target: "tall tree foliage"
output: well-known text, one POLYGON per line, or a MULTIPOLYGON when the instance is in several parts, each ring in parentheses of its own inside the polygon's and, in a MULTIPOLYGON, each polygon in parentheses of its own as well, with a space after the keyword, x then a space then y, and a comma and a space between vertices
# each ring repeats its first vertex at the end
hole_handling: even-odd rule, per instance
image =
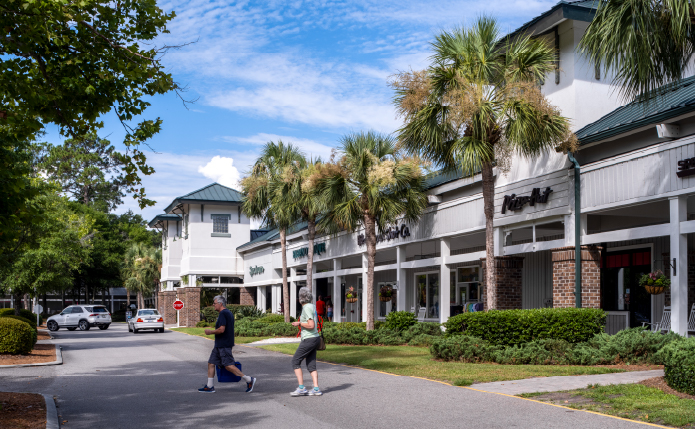
POLYGON ((125 181, 121 171, 123 164, 122 155, 112 146, 108 140, 99 138, 95 133, 91 133, 86 136, 75 139, 67 139, 63 145, 54 146, 47 144, 41 145, 41 153, 38 168, 47 175, 48 179, 60 184, 63 192, 71 196, 74 200, 86 205, 92 206, 101 211, 106 212, 113 210, 122 203, 123 191, 125 187, 125 181))
POLYGON ((115 2, 104 0, 88 0, 76 2, 45 0, 7 0, 0 3, 0 27, 3 35, 0 40, 0 125, 12 127, 18 140, 26 140, 42 129, 45 123, 53 123, 59 126, 62 134, 76 138, 102 127, 101 116, 113 110, 126 129, 125 146, 130 150, 124 157, 125 182, 143 207, 155 203, 147 199, 139 175, 154 172, 146 163, 146 158, 140 146, 161 129, 161 119, 145 119, 132 126, 131 121, 144 113, 149 104, 146 97, 180 89, 171 76, 165 70, 160 58, 170 47, 154 47, 152 41, 159 35, 167 32, 166 26, 175 13, 164 13, 157 5, 156 0, 128 0, 115 2))
POLYGON ((530 158, 559 145, 572 150, 576 144, 576 139, 569 129, 569 121, 543 96, 537 83, 554 69, 555 52, 544 40, 524 37, 513 40, 501 39, 499 27, 494 19, 482 16, 470 28, 459 28, 439 34, 431 44, 432 48, 431 64, 426 70, 398 74, 392 83, 396 91, 395 104, 405 124, 398 132, 398 140, 408 152, 420 155, 446 170, 459 171, 468 176, 481 172, 486 223, 486 276, 488 309, 496 309, 493 226, 494 206, 494 166, 508 169, 512 153, 530 158))
POLYGON ((695 48, 695 28, 692 23, 695 18, 695 4, 689 0, 597 0, 597 13, 580 41, 579 49, 596 65, 612 76, 623 98, 627 100, 637 97, 648 100, 656 88, 675 82, 682 78, 690 65, 695 48))
POLYGON ((144 308, 144 298, 151 296, 156 292, 162 261, 161 250, 145 245, 137 243, 133 243, 126 251, 124 261, 122 275, 124 287, 130 292, 135 292, 137 295, 138 308, 144 308))
POLYGON ((304 157, 297 147, 291 144, 286 144, 281 141, 276 143, 271 141, 264 146, 260 156, 253 166, 249 174, 241 182, 244 198, 242 208, 244 214, 251 218, 260 218, 264 226, 279 229, 282 255, 283 289, 283 309, 285 321, 289 323, 290 311, 290 298, 287 274, 286 236, 288 230, 299 219, 299 213, 291 206, 284 203, 286 199, 291 198, 292 182, 284 179, 288 173, 301 167, 305 161, 304 157))
POLYGON ((374 272, 377 238, 377 230, 384 231, 402 217, 406 222, 416 222, 427 205, 427 198, 424 188, 425 184, 420 162, 418 158, 402 156, 391 137, 373 132, 351 134, 343 137, 339 150, 340 158, 334 162, 316 165, 315 171, 306 184, 307 189, 321 196, 327 209, 318 222, 323 230, 336 233, 342 230, 353 231, 364 227, 367 252, 367 277, 364 283, 364 303, 367 315, 366 322, 368 331, 374 329, 374 272))

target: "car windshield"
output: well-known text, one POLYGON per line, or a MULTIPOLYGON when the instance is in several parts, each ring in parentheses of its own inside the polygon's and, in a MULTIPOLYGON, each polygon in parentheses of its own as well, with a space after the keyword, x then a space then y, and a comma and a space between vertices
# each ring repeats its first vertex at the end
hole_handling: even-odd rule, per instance
POLYGON ((158 311, 156 310, 141 310, 138 312, 138 316, 159 315, 158 311))
POLYGON ((100 307, 97 306, 93 307, 87 307, 87 310, 92 313, 108 313, 108 310, 104 307, 100 307))

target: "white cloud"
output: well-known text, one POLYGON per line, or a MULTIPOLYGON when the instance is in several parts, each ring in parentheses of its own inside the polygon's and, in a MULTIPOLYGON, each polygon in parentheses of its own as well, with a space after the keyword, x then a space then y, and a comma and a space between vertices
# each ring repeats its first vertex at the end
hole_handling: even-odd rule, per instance
POLYGON ((238 189, 240 175, 238 169, 233 165, 234 161, 233 158, 219 156, 215 156, 204 166, 199 166, 197 171, 206 177, 224 186, 238 189))
MULTIPOLYGON (((299 147, 305 156, 314 158, 319 157, 324 160, 329 160, 333 146, 326 145, 309 139, 286 135, 282 135, 267 133, 259 133, 248 137, 232 136, 222 136, 218 139, 232 143, 258 146, 259 151, 261 145, 271 141, 276 142, 280 140, 286 143, 291 143, 299 147)), ((247 165, 250 166, 258 155, 258 151, 251 151, 253 157, 247 165)))

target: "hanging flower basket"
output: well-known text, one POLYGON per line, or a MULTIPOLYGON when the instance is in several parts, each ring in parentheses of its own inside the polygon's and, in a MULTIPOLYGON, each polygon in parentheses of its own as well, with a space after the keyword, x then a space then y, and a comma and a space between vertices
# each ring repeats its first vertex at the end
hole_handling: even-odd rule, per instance
POLYGON ((352 287, 347 288, 346 293, 346 302, 349 303, 353 303, 357 302, 358 298, 357 295, 354 290, 354 287, 350 286, 352 287))
POLYGON ((388 302, 392 299, 393 289, 390 285, 386 285, 381 287, 379 293, 379 297, 380 301, 384 302, 388 302))
POLYGON ((657 271, 647 274, 642 275, 639 281, 639 285, 645 288, 646 292, 653 295, 658 295, 664 293, 670 286, 671 281, 661 270, 657 270, 657 271))

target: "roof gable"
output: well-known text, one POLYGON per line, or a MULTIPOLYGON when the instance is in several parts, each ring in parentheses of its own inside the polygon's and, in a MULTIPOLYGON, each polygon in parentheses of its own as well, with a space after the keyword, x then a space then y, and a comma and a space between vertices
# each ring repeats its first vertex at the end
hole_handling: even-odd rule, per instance
POLYGON ((243 201, 243 194, 236 190, 219 184, 216 182, 182 196, 176 197, 172 202, 165 210, 165 212, 169 212, 182 203, 213 203, 217 202, 222 203, 232 203, 241 204, 243 201))

